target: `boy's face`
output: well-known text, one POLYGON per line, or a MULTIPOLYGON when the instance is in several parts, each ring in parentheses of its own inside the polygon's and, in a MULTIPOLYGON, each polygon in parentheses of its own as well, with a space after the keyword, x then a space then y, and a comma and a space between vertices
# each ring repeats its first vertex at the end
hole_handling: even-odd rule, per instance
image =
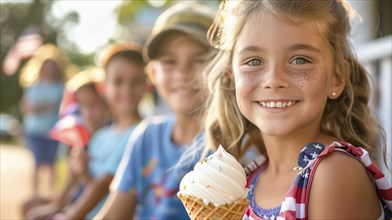
POLYGON ((115 58, 108 63, 106 69, 106 76, 105 93, 108 104, 111 109, 115 115, 122 115, 135 114, 137 110, 139 102, 140 102, 144 94, 146 87, 146 77, 143 71, 144 66, 135 62, 121 57, 117 57, 119 58, 115 58))
POLYGON ((189 114, 197 110, 203 102, 205 93, 202 89, 202 72, 204 68, 204 56, 208 49, 199 43, 191 39, 186 35, 179 33, 173 33, 165 38, 158 49, 157 59, 152 62, 153 67, 151 74, 154 83, 160 95, 175 114, 189 114))
POLYGON ((96 93, 89 88, 80 88, 75 94, 76 99, 80 107, 81 115, 86 122, 88 128, 90 132, 94 132, 105 124, 109 118, 108 114, 107 107, 103 99, 104 98, 99 97, 96 93))

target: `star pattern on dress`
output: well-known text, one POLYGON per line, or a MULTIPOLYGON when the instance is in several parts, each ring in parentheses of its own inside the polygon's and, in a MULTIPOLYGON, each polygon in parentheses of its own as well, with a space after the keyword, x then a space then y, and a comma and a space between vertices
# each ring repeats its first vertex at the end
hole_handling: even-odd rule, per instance
POLYGON ((305 163, 308 163, 309 159, 308 159, 307 155, 304 155, 303 160, 305 163))
POLYGON ((318 152, 314 152, 309 155, 311 155, 314 160, 319 154, 316 153, 318 152))
POLYGON ((300 173, 302 177, 307 178, 309 177, 309 170, 308 169, 304 172, 302 172, 300 173))
POLYGON ((323 149, 323 148, 320 144, 317 144, 313 145, 316 149, 323 149))

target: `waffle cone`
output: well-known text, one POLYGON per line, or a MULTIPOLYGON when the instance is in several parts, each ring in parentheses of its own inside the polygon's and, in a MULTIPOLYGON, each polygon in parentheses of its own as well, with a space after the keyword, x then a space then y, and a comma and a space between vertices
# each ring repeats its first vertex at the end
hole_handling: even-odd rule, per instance
POLYGON ((182 202, 189 216, 192 220, 213 219, 228 219, 233 220, 242 219, 244 215, 245 210, 249 204, 249 200, 245 199, 238 200, 230 204, 225 205, 217 207, 212 204, 205 205, 202 200, 185 194, 177 193, 178 196, 182 202))

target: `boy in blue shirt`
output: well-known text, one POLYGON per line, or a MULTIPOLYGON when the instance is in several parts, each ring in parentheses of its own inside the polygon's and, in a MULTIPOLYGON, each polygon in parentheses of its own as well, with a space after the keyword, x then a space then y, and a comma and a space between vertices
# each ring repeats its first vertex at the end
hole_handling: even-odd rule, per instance
POLYGON ((110 109, 113 116, 114 123, 97 131, 90 140, 87 152, 81 150, 73 163, 71 161, 72 170, 80 176, 85 185, 83 192, 73 204, 62 214, 53 217, 63 219, 91 219, 98 211, 106 199, 110 184, 120 162, 127 142, 136 125, 140 122, 141 117, 138 111, 138 105, 144 94, 146 87, 146 78, 144 72, 144 64, 141 47, 135 44, 115 44, 108 47, 103 53, 101 61, 101 65, 104 69, 106 73, 105 86, 105 93, 106 101, 110 109))
POLYGON ((148 65, 148 73, 159 94, 168 105, 173 113, 168 116, 163 116, 146 120, 138 126, 129 141, 128 146, 111 187, 111 192, 107 201, 95 219, 125 219, 135 217, 139 219, 189 219, 184 207, 176 195, 181 178, 189 170, 176 170, 174 167, 182 155, 201 131, 201 114, 200 109, 206 96, 206 92, 202 87, 202 82, 205 57, 210 48, 206 38, 206 33, 214 18, 214 12, 204 4, 186 1, 178 4, 170 8, 161 15, 156 22, 151 35, 145 47, 145 57, 150 61, 148 65))

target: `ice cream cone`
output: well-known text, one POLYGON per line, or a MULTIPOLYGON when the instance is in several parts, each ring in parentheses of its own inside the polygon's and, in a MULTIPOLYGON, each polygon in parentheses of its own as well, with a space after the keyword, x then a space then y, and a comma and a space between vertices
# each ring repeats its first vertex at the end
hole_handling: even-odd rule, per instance
POLYGON ((246 208, 249 204, 249 200, 245 198, 246 199, 242 199, 232 202, 234 203, 219 206, 215 206, 211 203, 207 205, 200 199, 184 194, 178 192, 178 196, 182 202, 189 216, 192 220, 211 219, 215 220, 216 219, 225 219, 233 220, 242 219, 246 208))

